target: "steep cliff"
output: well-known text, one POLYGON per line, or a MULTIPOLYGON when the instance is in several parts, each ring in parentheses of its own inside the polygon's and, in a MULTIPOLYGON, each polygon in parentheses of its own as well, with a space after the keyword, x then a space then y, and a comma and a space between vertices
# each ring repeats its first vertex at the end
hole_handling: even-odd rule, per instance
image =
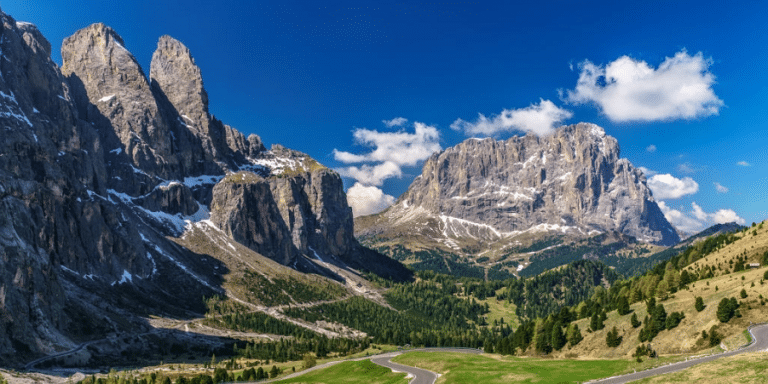
MULTIPOLYGON (((161 37, 153 57, 149 79, 115 30, 98 23, 78 31, 62 43, 62 70, 50 59, 51 45, 33 25, 16 21, 1 12, 2 28, 0 35, 0 169, 0 336, 0 360, 11 364, 74 347, 80 342, 101 338, 111 333, 144 334, 150 329, 145 318, 151 315, 188 317, 205 312, 203 297, 228 294, 231 275, 244 276, 243 271, 231 271, 230 266, 251 269, 255 262, 244 263, 236 253, 219 261, 217 252, 199 253, 178 244, 188 232, 206 227, 234 242, 282 264, 344 280, 326 268, 312 267, 313 261, 323 256, 338 259, 340 269, 351 266, 406 278, 409 272, 383 256, 363 249, 353 237, 351 209, 347 205, 340 177, 302 153, 276 146, 267 151, 257 135, 246 136, 216 119, 208 110, 208 98, 199 69, 186 46, 169 36, 161 37)), ((222 240, 207 235, 193 245, 199 250, 218 248, 222 240)))

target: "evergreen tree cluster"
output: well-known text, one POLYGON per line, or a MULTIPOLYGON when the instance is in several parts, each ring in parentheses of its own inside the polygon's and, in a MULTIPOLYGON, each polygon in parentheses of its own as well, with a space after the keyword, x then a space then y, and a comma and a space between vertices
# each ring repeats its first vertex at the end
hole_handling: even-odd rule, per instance
POLYGON ((612 347, 612 348, 616 347, 620 345, 623 339, 623 336, 619 336, 617 328, 614 326, 611 330, 607 332, 606 339, 606 343, 608 347, 612 347))
POLYGON ((271 360, 278 362, 295 361, 302 360, 307 353, 311 352, 318 357, 325 357, 332 353, 342 356, 363 351, 370 346, 370 339, 366 338, 357 339, 339 338, 328 338, 323 335, 314 334, 312 338, 308 339, 299 338, 285 339, 281 339, 277 341, 263 341, 246 343, 242 346, 237 346, 234 350, 234 354, 250 359, 257 359, 265 361, 271 360))
POLYGON ((720 302, 718 306, 717 312, 717 317, 720 322, 726 323, 735 316, 741 317, 738 311, 739 304, 735 298, 723 298, 720 302))

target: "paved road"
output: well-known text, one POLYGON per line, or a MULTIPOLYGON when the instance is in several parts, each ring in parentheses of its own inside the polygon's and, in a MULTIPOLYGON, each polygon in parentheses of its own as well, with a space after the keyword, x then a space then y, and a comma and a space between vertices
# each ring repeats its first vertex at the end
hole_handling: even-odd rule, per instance
POLYGON ((731 351, 718 354, 672 364, 648 370, 635 373, 587 382, 593 384, 619 384, 664 374, 675 372, 703 363, 712 361, 721 358, 749 352, 765 351, 768 350, 768 323, 756 326, 750 327, 749 331, 752 336, 753 342, 741 348, 731 351))
POLYGON ((409 384, 434 384, 438 376, 436 373, 426 370, 394 363, 390 361, 394 357, 404 353, 416 351, 437 352, 453 352, 473 354, 481 354, 482 350, 467 348, 421 348, 417 349, 412 349, 403 351, 391 352, 379 355, 358 358, 346 360, 335 361, 315 366, 315 367, 288 375, 280 378, 266 381, 262 381, 259 383, 268 383, 277 382, 296 377, 315 370, 323 369, 342 362, 349 361, 371 360, 375 364, 400 372, 404 372, 410 374, 413 378, 409 384))
POLYGON ((438 374, 427 370, 399 364, 391 362, 391 359, 396 356, 406 352, 420 351, 433 352, 451 352, 475 354, 479 354, 483 352, 477 349, 461 348, 422 348, 401 352, 397 352, 381 355, 371 358, 371 361, 375 364, 391 369, 394 371, 409 373, 413 378, 409 384, 434 384, 438 377, 438 374))
POLYGON ((438 377, 436 373, 426 370, 409 366, 407 366, 391 362, 392 358, 398 355, 397 353, 377 357, 370 359, 373 363, 397 372, 404 372, 413 377, 409 384, 434 384, 438 377))

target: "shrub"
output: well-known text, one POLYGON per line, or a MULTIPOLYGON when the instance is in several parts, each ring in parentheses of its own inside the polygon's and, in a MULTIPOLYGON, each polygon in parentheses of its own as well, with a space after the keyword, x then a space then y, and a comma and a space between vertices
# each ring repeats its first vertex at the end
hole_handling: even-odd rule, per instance
POLYGON ((710 329, 709 336, 709 344, 710 346, 714 346, 719 345, 722 340, 722 336, 717 333, 716 331, 716 327, 714 326, 710 329))
POLYGON ((717 313, 717 317, 721 322, 725 323, 727 322, 736 315, 738 304, 735 298, 728 299, 724 297, 718 305, 717 313))
POLYGON ((666 329, 672 329, 678 326, 681 321, 685 318, 685 316, 683 312, 672 312, 667 318, 665 323, 666 329))
POLYGON ((705 309, 705 305, 704 305, 702 297, 696 297, 695 305, 695 309, 699 312, 700 312, 705 309))

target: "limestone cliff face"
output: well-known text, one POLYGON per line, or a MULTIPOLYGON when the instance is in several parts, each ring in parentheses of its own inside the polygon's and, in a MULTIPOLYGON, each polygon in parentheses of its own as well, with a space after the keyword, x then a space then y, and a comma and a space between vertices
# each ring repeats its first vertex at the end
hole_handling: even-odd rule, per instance
POLYGON ((404 228, 410 224, 432 221, 435 225, 425 227, 430 236, 438 236, 450 241, 465 239, 482 239, 487 243, 535 233, 566 234, 583 237, 613 230, 634 237, 641 241, 668 245, 677 243, 680 237, 666 220, 652 197, 643 174, 626 159, 620 158, 618 142, 596 125, 582 123, 561 128, 548 138, 529 135, 511 138, 505 141, 470 139, 433 156, 425 163, 422 173, 393 207, 377 216, 375 225, 358 229, 360 234, 378 234, 386 238, 389 228, 404 228))
POLYGON ((268 182, 261 177, 251 173, 244 172, 227 176, 214 187, 211 205, 212 214, 211 221, 238 242, 260 253, 268 256, 286 265, 294 261, 299 254, 291 240, 289 229, 280 214, 278 205, 273 196, 268 182))
POLYGON ((211 256, 194 253, 172 241, 196 225, 209 225, 208 218, 234 240, 285 265, 310 265, 296 262, 334 255, 356 267, 381 264, 389 271, 402 272, 402 265, 390 265, 383 256, 362 250, 352 234, 352 219, 339 176, 302 153, 276 146, 267 151, 257 135, 246 136, 211 116, 201 74, 186 46, 167 36, 161 37, 152 61, 150 81, 117 32, 100 23, 86 27, 65 40, 62 49, 63 65, 61 69, 50 59, 51 45, 32 24, 20 23, 0 12, 0 212, 0 361, 15 364, 75 346, 79 342, 114 332, 147 332, 144 317, 154 314, 185 316, 203 311, 202 297, 223 293, 223 264, 211 256), (233 182, 240 175, 254 182, 233 182))
POLYGON ((102 143, 107 151, 121 149, 138 168, 151 170, 152 174, 165 178, 176 178, 183 171, 176 157, 172 153, 172 132, 163 118, 152 94, 149 82, 135 58, 124 46, 123 39, 113 30, 99 22, 80 30, 64 41, 62 48, 62 73, 68 78, 81 118, 92 123, 101 134, 102 143))
POLYGON ((328 169, 318 169, 299 176, 274 178, 269 181, 272 193, 278 203, 281 215, 291 232, 291 237, 294 244, 303 254, 313 254, 342 256, 357 246, 355 241, 350 240, 353 233, 353 221, 350 209, 344 201, 347 197, 343 192, 343 187, 341 179, 336 173, 328 169))

